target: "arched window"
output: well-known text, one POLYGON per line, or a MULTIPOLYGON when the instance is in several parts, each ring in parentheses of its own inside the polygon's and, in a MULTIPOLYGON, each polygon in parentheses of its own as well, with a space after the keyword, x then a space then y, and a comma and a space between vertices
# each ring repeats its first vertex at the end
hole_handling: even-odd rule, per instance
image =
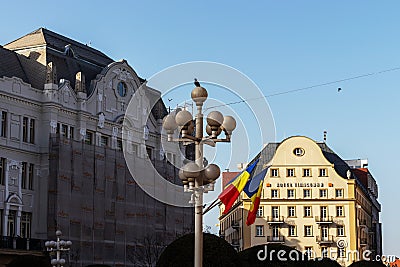
POLYGON ((121 81, 121 82, 118 83, 117 88, 117 89, 119 96, 124 97, 126 96, 127 92, 127 87, 125 83, 121 81))

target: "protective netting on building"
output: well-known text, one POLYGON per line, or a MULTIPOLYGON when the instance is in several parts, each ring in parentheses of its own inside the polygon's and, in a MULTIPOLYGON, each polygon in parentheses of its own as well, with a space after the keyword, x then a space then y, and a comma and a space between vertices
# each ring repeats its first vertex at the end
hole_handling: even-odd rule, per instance
MULTIPOLYGON (((96 146, 52 136, 50 140, 49 162, 50 166, 48 196, 48 232, 52 233, 59 228, 63 233, 63 238, 71 240, 73 244, 70 255, 70 260, 73 266, 84 266, 88 264, 99 263, 108 264, 114 266, 126 266, 133 265, 134 259, 132 252, 146 245, 146 240, 155 240, 159 244, 168 244, 182 234, 193 231, 193 209, 171 206, 160 202, 147 195, 137 184, 128 171, 122 151, 96 146)), ((172 182, 179 183, 178 170, 166 161, 156 161, 152 161, 160 174, 172 182)), ((134 166, 144 172, 150 181, 156 177, 154 171, 145 169, 144 159, 137 157, 134 162, 134 166)))

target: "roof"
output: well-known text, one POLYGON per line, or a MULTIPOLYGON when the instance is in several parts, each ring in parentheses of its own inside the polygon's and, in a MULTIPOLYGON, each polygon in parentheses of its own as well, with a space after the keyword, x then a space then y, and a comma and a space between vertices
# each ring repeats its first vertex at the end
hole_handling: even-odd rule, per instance
POLYGON ((14 76, 22 79, 22 80, 27 83, 31 83, 30 82, 21 63, 19 56, 15 53, 0 46, 0 57, 1 61, 0 68, 0 78, 4 76, 8 77, 12 77, 14 76))
POLYGON ((353 172, 357 177, 366 189, 367 187, 368 189, 368 174, 369 172, 367 168, 357 168, 352 170, 353 172))
MULTIPOLYGON (((358 186, 368 195, 367 188, 358 176, 354 171, 354 169, 351 169, 345 161, 341 158, 325 143, 316 143, 321 149, 323 154, 328 161, 333 164, 335 170, 342 178, 347 179, 347 171, 350 170, 351 172, 351 179, 355 179, 358 186)), ((264 169, 264 165, 271 161, 277 149, 281 143, 268 143, 261 151, 248 165, 252 164, 255 160, 259 159, 259 162, 257 164, 250 177, 254 177, 264 169)))
POLYGON ((222 188, 224 188, 228 183, 230 181, 234 178, 239 174, 241 173, 239 172, 231 172, 227 171, 229 172, 223 172, 222 175, 222 188))
MULTIPOLYGON (((334 165, 334 168, 337 173, 342 177, 347 179, 347 173, 349 169, 351 172, 351 169, 347 163, 335 153, 332 149, 328 147, 326 143, 317 143, 321 149, 323 154, 328 161, 334 165)), ((355 178, 353 174, 353 172, 350 178, 355 178)))
MULTIPOLYGON (((114 61, 102 52, 87 45, 71 39, 44 28, 40 28, 0 47, 0 76, 15 77, 21 78, 25 82, 37 89, 43 89, 46 81, 47 64, 51 62, 55 65, 58 80, 63 79, 68 80, 73 88, 75 87, 76 74, 81 71, 84 75, 87 94, 91 95, 94 85, 92 81, 96 79, 99 74, 114 61)), ((162 119, 167 113, 166 107, 161 99, 156 100, 155 97, 159 97, 158 93, 153 95, 150 91, 145 93, 156 104, 152 109, 153 116, 157 119, 162 119)), ((145 80, 139 77, 140 82, 144 84, 145 80)))
POLYGON ((102 67, 104 67, 114 61, 106 55, 100 51, 74 40, 56 33, 44 28, 40 28, 3 46, 6 48, 12 50, 17 50, 37 46, 41 46, 46 45, 46 47, 52 48, 61 52, 64 52, 65 47, 69 44, 72 46, 74 52, 79 58, 102 67))
POLYGON ((86 89, 90 95, 91 91, 91 81, 95 79, 98 74, 100 74, 105 67, 114 61, 103 53, 93 48, 51 31, 44 28, 40 28, 32 32, 5 45, 4 48, 20 53, 21 63, 29 79, 30 84, 37 89, 43 88, 46 80, 46 65, 52 61, 57 69, 57 78, 69 80, 72 87, 75 87, 75 73, 82 72, 85 76, 86 89), (40 63, 36 60, 40 57, 44 58, 44 62, 40 63), (36 47, 43 47, 43 50, 32 50, 36 47), (65 52, 68 45, 70 49, 70 53, 65 52))
POLYGON ((264 169, 264 165, 270 162, 275 154, 276 151, 278 147, 281 143, 268 143, 261 151, 248 165, 250 165, 256 161, 258 158, 259 160, 251 175, 251 178, 259 173, 264 169))

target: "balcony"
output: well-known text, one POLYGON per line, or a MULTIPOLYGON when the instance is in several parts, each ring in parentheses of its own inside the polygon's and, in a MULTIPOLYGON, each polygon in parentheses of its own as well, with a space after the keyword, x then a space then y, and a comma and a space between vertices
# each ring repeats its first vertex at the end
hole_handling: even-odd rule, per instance
POLYGON ((376 234, 375 230, 370 228, 368 231, 368 234, 371 235, 375 235, 376 234))
POLYGON ((327 236, 317 236, 316 238, 316 242, 319 244, 330 244, 334 243, 333 238, 333 236, 331 235, 327 236))
POLYGON ((285 243, 285 237, 283 236, 267 236, 267 243, 285 243))
POLYGON ((240 226, 238 221, 232 221, 231 223, 231 227, 236 230, 237 230, 241 227, 240 226))
POLYGON ((43 251, 44 249, 44 241, 39 239, 33 239, 5 236, 1 236, 0 243, 0 249, 14 249, 18 250, 39 251, 43 251))
POLYGON ((329 224, 333 223, 333 218, 332 216, 328 216, 322 217, 316 216, 315 219, 316 223, 323 224, 329 224))
POLYGON ((280 224, 284 223, 284 217, 282 216, 268 216, 267 218, 267 222, 271 224, 280 224))
POLYGON ((219 237, 224 238, 225 236, 224 231, 219 230, 219 237))
POLYGON ((361 238, 360 241, 360 245, 362 246, 366 246, 368 243, 366 238, 361 238))
POLYGON ((234 247, 239 247, 240 246, 239 241, 238 239, 232 239, 231 245, 234 247))

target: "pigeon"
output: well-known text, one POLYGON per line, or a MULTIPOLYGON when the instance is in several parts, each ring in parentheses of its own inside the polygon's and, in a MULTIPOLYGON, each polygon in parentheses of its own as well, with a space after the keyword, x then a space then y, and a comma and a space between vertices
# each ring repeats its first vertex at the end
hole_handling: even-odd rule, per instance
POLYGON ((342 89, 340 87, 336 90, 338 90, 339 93, 342 89))
POLYGON ((168 98, 169 103, 170 102, 174 99, 170 98, 172 99, 168 98))
POLYGON ((200 83, 198 81, 196 77, 194 80, 194 84, 196 87, 200 87, 200 83))

